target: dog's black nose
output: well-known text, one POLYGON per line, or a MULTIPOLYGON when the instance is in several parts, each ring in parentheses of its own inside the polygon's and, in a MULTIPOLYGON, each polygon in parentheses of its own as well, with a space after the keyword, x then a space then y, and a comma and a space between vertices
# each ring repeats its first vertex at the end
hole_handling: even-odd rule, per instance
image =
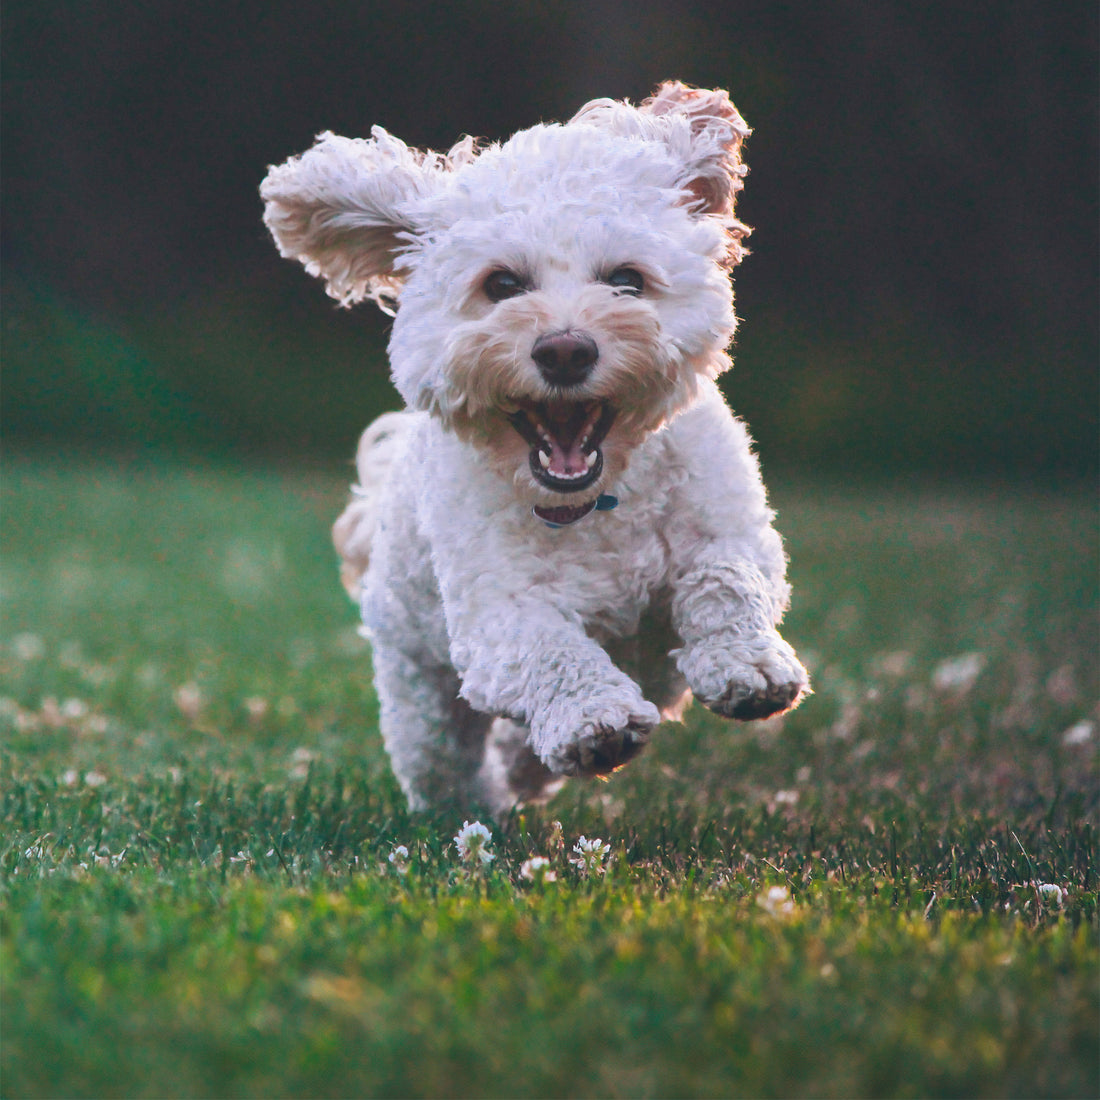
POLYGON ((575 332, 562 332, 540 336, 533 345, 531 355, 545 380, 552 385, 566 387, 579 384, 587 378, 598 359, 598 349, 594 340, 587 334, 575 332))

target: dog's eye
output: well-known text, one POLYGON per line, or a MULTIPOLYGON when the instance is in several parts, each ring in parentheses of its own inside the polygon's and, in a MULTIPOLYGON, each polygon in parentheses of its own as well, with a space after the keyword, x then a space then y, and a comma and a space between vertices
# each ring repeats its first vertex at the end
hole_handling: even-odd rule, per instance
POLYGON ((507 270, 498 269, 490 273, 486 278, 483 284, 484 293, 490 301, 497 302, 524 294, 529 288, 527 282, 522 278, 514 273, 507 270))
POLYGON ((614 269, 604 280, 608 285, 620 292, 635 296, 640 296, 645 288, 644 278, 640 272, 631 267, 625 266, 614 269))

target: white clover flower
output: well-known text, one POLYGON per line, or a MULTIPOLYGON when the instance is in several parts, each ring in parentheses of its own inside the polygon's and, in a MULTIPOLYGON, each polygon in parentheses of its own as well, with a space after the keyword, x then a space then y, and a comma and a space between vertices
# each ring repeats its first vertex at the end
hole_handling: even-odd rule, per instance
POLYGON ((1085 744, 1092 739, 1095 731, 1095 724, 1088 720, 1082 720, 1069 727, 1062 735, 1062 743, 1067 746, 1075 746, 1085 744))
POLYGON ((942 693, 954 692, 961 695, 967 693, 974 685, 986 664, 985 654, 978 652, 972 652, 942 661, 933 671, 932 683, 935 690, 942 693))
POLYGON ((80 863, 80 868, 84 870, 92 868, 115 869, 124 861, 129 848, 125 848, 117 854, 112 854, 104 844, 98 850, 93 847, 87 848, 87 853, 91 858, 91 863, 80 863))
POLYGON ((536 856, 530 858, 523 863, 520 872, 522 878, 540 884, 550 883, 556 881, 557 875, 551 868, 551 862, 547 857, 536 856))
POLYGON ((70 698, 63 703, 60 708, 60 714, 63 719, 67 721, 79 721, 85 718, 88 714, 89 709, 87 703, 77 698, 70 698))
POLYGON ((1058 885, 1050 883, 1042 883, 1037 886, 1038 892, 1042 899, 1059 907, 1063 905, 1063 891, 1058 885))
POLYGON ((756 903, 772 916, 780 918, 791 916, 795 911, 795 904, 786 887, 776 885, 757 896, 756 903))
POLYGON ((306 778, 309 773, 311 764, 316 758, 316 753, 305 747, 298 747, 291 755, 291 760, 287 770, 290 778, 306 778))
POLYGON ((270 708, 269 700, 261 696, 249 696, 244 700, 243 704, 250 721, 257 724, 261 723, 268 715, 270 708))
POLYGON ((483 824, 477 821, 472 823, 465 821, 462 828, 453 839, 460 857, 466 863, 486 865, 497 857, 487 849, 493 835, 483 824))
POLYGON ((388 860, 396 873, 400 875, 406 874, 409 869, 409 849, 404 845, 396 845, 388 856, 388 860))
POLYGON ((199 718, 204 708, 206 701, 200 688, 196 683, 189 681, 178 687, 173 694, 174 701, 181 714, 190 721, 194 721, 199 718))
POLYGON ((605 843, 599 838, 588 839, 582 834, 573 848, 574 855, 570 857, 570 863, 576 867, 583 876, 587 877, 592 874, 603 874, 606 870, 604 863, 610 851, 610 844, 605 843))

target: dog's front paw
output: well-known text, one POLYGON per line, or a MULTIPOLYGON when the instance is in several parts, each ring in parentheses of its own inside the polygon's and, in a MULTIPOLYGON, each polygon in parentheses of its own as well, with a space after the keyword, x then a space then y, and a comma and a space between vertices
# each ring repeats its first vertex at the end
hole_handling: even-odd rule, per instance
POLYGON ((710 709, 723 716, 743 721, 765 718, 790 709, 797 705, 809 690, 809 676, 791 647, 776 632, 737 639, 729 644, 715 644, 697 647, 680 663, 696 698, 710 709))
POLYGON ((555 773, 570 776, 589 776, 606 775, 622 766, 639 753, 646 743, 652 730, 660 722, 660 714, 655 706, 639 699, 632 705, 611 705, 601 708, 584 708, 587 712, 577 725, 570 725, 568 733, 549 744, 540 754, 544 763, 555 773))

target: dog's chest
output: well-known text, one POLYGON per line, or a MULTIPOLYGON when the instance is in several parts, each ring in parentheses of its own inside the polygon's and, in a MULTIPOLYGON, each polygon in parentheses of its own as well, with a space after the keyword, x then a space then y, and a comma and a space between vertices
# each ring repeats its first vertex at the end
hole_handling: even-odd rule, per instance
POLYGON ((504 611, 532 618, 541 607, 582 624, 587 633, 600 641, 633 636, 643 613, 666 602, 672 564, 667 526, 676 521, 675 494, 684 477, 683 467, 670 454, 669 432, 649 439, 636 451, 626 474, 609 489, 620 501, 613 510, 593 512, 567 527, 551 528, 515 497, 512 488, 482 463, 476 453, 445 433, 436 432, 424 452, 418 525, 422 536, 430 542, 442 599, 465 617, 498 616, 504 611))
POLYGON ((662 534, 659 501, 633 496, 612 512, 594 513, 570 528, 546 531, 539 540, 539 565, 534 578, 536 588, 563 611, 580 617, 588 633, 599 640, 631 636, 637 632, 640 616, 653 605, 661 603, 668 584, 670 565, 668 545, 662 534))

